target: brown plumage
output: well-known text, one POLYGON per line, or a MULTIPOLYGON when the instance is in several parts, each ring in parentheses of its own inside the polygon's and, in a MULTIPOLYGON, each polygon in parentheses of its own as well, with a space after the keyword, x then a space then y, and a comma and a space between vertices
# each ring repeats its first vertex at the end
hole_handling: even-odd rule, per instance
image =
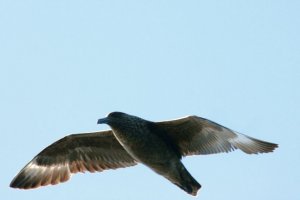
POLYGON ((201 186, 190 174, 183 165, 181 161, 182 156, 228 152, 239 149, 248 154, 267 153, 273 151, 278 145, 253 138, 233 131, 209 120, 195 116, 190 116, 175 120, 159 122, 151 122, 134 116, 119 112, 114 112, 109 114, 106 118, 99 119, 98 123, 107 123, 113 130, 90 133, 75 134, 67 136, 48 146, 30 161, 11 182, 10 186, 14 188, 29 189, 52 184, 52 185, 67 181, 73 173, 88 171, 93 172, 132 166, 138 163, 143 163, 157 173, 163 176, 188 193, 195 196, 201 186))

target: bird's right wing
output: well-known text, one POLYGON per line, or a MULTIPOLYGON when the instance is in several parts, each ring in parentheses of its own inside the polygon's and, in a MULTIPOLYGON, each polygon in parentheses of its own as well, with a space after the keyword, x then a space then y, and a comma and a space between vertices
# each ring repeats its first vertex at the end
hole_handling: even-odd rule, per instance
POLYGON ((108 130, 109 131, 104 131, 88 133, 74 134, 65 137, 55 142, 47 147, 36 156, 21 170, 11 182, 10 186, 14 188, 29 189, 50 184, 56 184, 67 181, 73 173, 88 171, 93 172, 132 166, 138 164, 126 151, 119 143, 113 135, 112 131, 108 130))
POLYGON ((202 154, 211 154, 225 152, 229 152, 236 149, 239 149, 246 153, 251 154, 263 153, 272 152, 278 145, 253 138, 237 132, 231 130, 223 126, 209 120, 196 116, 190 116, 183 118, 174 120, 158 122, 156 123, 168 136, 177 147, 183 156, 202 154))

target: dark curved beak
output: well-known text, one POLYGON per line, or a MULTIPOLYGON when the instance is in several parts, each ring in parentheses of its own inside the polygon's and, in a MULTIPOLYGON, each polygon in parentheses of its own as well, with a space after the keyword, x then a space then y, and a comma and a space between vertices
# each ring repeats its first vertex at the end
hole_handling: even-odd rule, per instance
POLYGON ((97 124, 106 124, 108 121, 107 117, 105 118, 98 119, 97 124))

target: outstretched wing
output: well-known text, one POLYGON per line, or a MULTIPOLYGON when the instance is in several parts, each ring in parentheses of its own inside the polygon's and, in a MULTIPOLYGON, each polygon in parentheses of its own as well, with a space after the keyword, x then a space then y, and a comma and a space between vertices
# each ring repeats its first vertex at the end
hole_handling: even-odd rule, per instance
POLYGON ((179 149, 182 155, 184 156, 202 154, 211 154, 225 152, 229 152, 236 149, 239 149, 248 154, 266 153, 271 152, 279 145, 259 140, 231 130, 223 126, 209 120, 196 116, 189 116, 187 117, 175 120, 158 122, 156 124, 163 129, 165 133, 166 133, 179 149))
POLYGON ((132 166, 138 164, 124 149, 114 137, 112 131, 102 131, 99 132, 75 134, 67 136, 55 142, 47 147, 36 156, 21 170, 11 182, 10 186, 14 188, 29 189, 52 184, 52 185, 67 181, 73 173, 88 171, 90 172, 101 171, 108 169, 113 169, 132 166))

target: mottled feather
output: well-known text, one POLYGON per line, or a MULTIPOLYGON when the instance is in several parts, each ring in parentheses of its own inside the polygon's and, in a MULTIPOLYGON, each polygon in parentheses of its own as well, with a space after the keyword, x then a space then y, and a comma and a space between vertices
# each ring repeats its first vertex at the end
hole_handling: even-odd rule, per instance
POLYGON ((266 153, 271 152, 279 145, 273 143, 267 142, 250 137, 240 133, 234 131, 221 125, 201 117, 195 116, 189 116, 183 118, 167 121, 157 122, 158 126, 165 130, 165 132, 172 140, 177 146, 180 150, 182 156, 196 155, 203 154, 212 154, 224 152, 229 152, 234 150, 239 149, 248 154, 266 153))
POLYGON ((102 171, 108 169, 114 169, 136 165, 137 163, 124 149, 115 138, 110 130, 109 131, 105 131, 90 133, 75 134, 67 136, 55 142, 43 150, 28 163, 18 174, 13 180, 10 185, 11 187, 25 189, 29 189, 52 184, 52 185, 67 181, 73 173, 89 171, 90 172, 102 171))

